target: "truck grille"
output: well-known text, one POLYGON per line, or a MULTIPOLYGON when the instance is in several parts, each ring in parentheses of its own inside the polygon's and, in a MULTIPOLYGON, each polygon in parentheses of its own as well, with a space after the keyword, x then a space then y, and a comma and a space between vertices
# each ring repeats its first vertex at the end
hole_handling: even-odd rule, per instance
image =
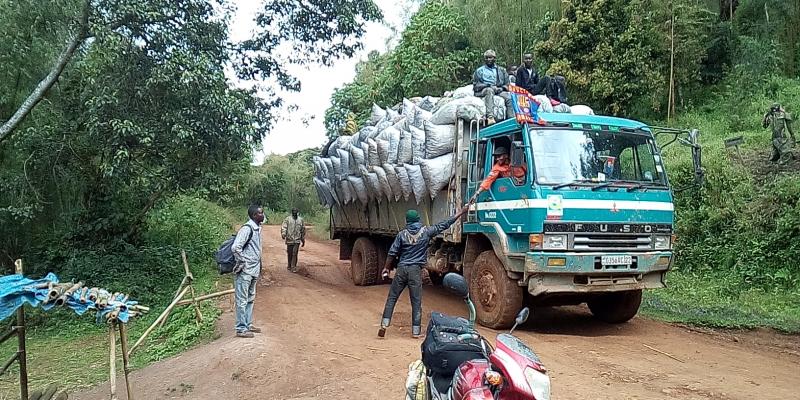
POLYGON ((571 248, 578 251, 613 250, 648 250, 652 249, 652 235, 640 234, 610 234, 588 233, 577 233, 572 235, 571 248))

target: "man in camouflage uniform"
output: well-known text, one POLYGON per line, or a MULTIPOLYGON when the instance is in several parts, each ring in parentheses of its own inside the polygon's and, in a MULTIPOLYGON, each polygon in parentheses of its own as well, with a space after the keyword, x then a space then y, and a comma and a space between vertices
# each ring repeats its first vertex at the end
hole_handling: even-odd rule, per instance
POLYGON ((781 163, 785 162, 786 158, 794 159, 793 150, 795 143, 795 137, 791 126, 792 120, 791 115, 784 110, 779 103, 774 103, 770 109, 765 115, 762 123, 764 128, 771 127, 772 131, 772 140, 773 152, 770 161, 774 162, 780 160, 781 163), (788 134, 791 139, 787 138, 784 131, 788 134))

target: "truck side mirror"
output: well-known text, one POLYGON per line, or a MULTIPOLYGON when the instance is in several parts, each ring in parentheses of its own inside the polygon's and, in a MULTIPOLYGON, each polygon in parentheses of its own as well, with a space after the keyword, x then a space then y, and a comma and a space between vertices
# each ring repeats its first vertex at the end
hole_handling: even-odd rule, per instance
POLYGON ((523 142, 519 141, 514 141, 512 144, 511 161, 511 165, 515 166, 519 166, 524 165, 525 161, 525 148, 523 142))

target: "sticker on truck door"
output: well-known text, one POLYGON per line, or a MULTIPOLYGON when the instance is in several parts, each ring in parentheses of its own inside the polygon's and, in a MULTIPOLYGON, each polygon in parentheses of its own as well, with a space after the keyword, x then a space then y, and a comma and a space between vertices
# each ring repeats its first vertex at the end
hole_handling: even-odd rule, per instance
POLYGON ((546 219, 551 220, 560 220, 563 216, 563 208, 562 201, 563 199, 561 195, 547 195, 547 210, 546 219))

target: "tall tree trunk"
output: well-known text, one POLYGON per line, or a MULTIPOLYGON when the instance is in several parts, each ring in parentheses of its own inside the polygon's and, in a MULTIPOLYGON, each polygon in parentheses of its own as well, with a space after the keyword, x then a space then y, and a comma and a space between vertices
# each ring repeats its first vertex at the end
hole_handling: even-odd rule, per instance
POLYGON ((12 116, 0 128, 0 145, 5 140, 10 137, 11 133, 19 126, 35 107, 44 97, 50 88, 55 84, 77 49, 83 42, 87 36, 90 5, 89 1, 87 0, 84 6, 79 29, 68 42, 66 47, 57 59, 55 64, 48 75, 42 80, 12 116))

